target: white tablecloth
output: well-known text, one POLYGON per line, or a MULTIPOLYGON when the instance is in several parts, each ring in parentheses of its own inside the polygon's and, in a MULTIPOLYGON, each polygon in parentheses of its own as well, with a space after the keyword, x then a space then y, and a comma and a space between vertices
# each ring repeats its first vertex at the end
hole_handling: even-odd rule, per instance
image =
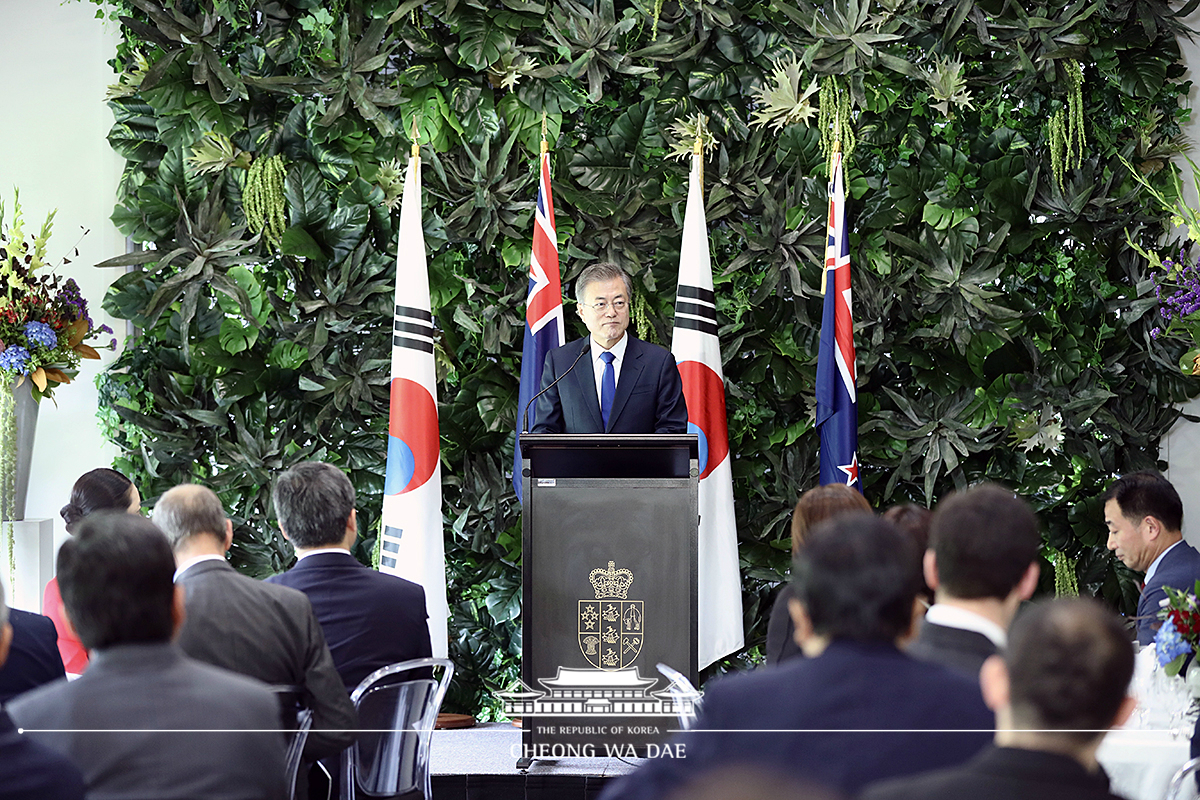
POLYGON ((1115 730, 1107 733, 1096 755, 1110 777, 1112 792, 1130 800, 1163 800, 1172 777, 1189 759, 1191 728, 1184 730, 1115 730))

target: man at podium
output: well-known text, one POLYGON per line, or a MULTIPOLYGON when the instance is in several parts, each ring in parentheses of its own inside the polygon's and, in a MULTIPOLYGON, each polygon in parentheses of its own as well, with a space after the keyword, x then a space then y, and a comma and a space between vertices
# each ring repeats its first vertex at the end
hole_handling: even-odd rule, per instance
POLYGON ((628 274, 616 264, 605 262, 586 267, 576 281, 577 311, 591 335, 547 352, 532 433, 614 433, 635 434, 658 433, 686 434, 688 417, 680 375, 671 352, 627 334, 633 285, 628 274))

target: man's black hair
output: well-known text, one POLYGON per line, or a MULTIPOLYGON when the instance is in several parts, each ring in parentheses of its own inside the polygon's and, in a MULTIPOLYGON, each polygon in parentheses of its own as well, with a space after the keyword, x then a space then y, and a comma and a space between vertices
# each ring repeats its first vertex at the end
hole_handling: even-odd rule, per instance
POLYGON ((1041 543, 1038 521, 1029 504, 1009 490, 994 484, 982 484, 952 495, 937 506, 931 520, 929 545, 936 555, 939 585, 951 596, 963 599, 1006 598, 1018 584, 1031 564, 1037 558, 1041 543))
POLYGON ((165 535, 148 519, 122 511, 99 511, 84 518, 74 536, 61 546, 57 559, 58 583, 66 612, 85 648, 92 649, 128 644, 167 642, 174 632, 173 605, 175 560, 165 535))
POLYGON ((355 490, 343 472, 330 464, 322 462, 306 462, 292 466, 277 478, 273 491, 273 500, 280 525, 297 548, 310 548, 340 545, 345 536, 346 523, 355 505, 355 490))
POLYGON ((835 639, 893 642, 910 628, 915 596, 921 585, 919 553, 913 540, 890 522, 867 513, 849 513, 819 523, 799 552, 793 564, 793 585, 797 598, 806 610, 816 633, 835 639))
MULTIPOLYGON (((1126 631, 1116 615, 1095 600, 1076 598, 1038 602, 1019 614, 1012 625, 1004 655, 1009 675, 1010 703, 1016 726, 1037 730, 1102 731, 1110 727, 1125 697, 1134 669, 1134 652, 1126 631)), ((1101 734, 1068 734, 1078 741, 1088 741, 1101 734)))
POLYGON ((1115 499, 1123 516, 1132 521, 1138 522, 1146 516, 1152 516, 1158 519, 1168 531, 1177 532, 1182 529, 1183 506, 1180 496, 1172 484, 1159 473, 1153 470, 1144 470, 1123 476, 1113 483, 1101 498, 1106 502, 1111 499, 1115 499))

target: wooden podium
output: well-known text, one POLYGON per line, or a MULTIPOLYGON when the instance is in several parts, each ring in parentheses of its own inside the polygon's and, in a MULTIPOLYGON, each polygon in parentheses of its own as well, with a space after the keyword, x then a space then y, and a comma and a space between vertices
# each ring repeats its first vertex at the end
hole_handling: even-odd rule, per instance
POLYGON ((522 712, 524 755, 533 758, 645 754, 648 745, 661 744, 678 726, 677 709, 655 664, 665 662, 697 682, 697 599, 698 445, 696 435, 585 435, 525 434, 521 436, 523 492, 523 612, 522 677, 526 692, 512 710, 522 712))

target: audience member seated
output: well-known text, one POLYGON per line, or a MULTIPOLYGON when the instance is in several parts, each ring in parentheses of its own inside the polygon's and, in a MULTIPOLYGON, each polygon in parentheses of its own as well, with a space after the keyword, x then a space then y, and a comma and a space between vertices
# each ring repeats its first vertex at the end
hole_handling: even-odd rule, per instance
MULTIPOLYGON (((5 712, 0 709, 0 800, 82 800, 84 796, 84 783, 79 771, 67 758, 19 733, 5 712)), ((3 585, 0 583, 0 676, 4 675, 7 656, 15 636, 5 599, 3 585)), ((49 648, 57 655, 52 623, 50 627, 49 648)), ((63 674, 60 660, 58 667, 59 675, 63 674)))
POLYGON ((841 515, 820 525, 800 550, 793 568, 794 598, 789 602, 799 640, 807 658, 721 680, 707 690, 695 728, 677 739, 687 757, 650 759, 635 772, 607 787, 602 800, 665 797, 681 785, 713 770, 739 765, 851 794, 871 782, 964 763, 990 742, 995 720, 981 698, 978 683, 940 665, 918 662, 900 651, 896 642, 908 632, 915 619, 915 600, 920 581, 920 557, 912 540, 888 522, 868 514, 841 515))
POLYGON ((64 667, 57 644, 57 633, 53 622, 47 617, 16 609, 8 609, 8 617, 13 633, 7 660, 0 668, 0 704, 5 703, 19 694, 65 676, 64 667))
MULTIPOLYGON (((931 512, 925 508, 912 503, 905 503, 888 508, 881 516, 891 522, 899 529, 909 535, 917 545, 919 553, 923 553, 928 549, 931 512)), ((923 607, 927 610, 934 603, 934 592, 923 579, 918 597, 923 607)))
POLYGON ((908 648, 909 655, 958 669, 977 679, 984 661, 1004 646, 1008 628, 1021 602, 1031 597, 1039 578, 1038 554, 1041 542, 1037 518, 1027 503, 999 485, 978 485, 941 501, 931 518, 930 549, 925 552, 924 569, 926 583, 935 590, 935 603, 927 613, 916 640, 908 648))
POLYGON ((297 590, 258 581, 235 571, 224 558, 232 542, 233 529, 216 494, 202 485, 180 485, 166 492, 154 507, 153 518, 173 547, 177 566, 174 582, 185 590, 185 618, 176 642, 190 657, 275 685, 299 686, 313 712, 313 724, 303 754, 310 761, 337 754, 353 742, 353 730, 357 728, 357 715, 335 667, 320 626, 305 595, 297 590))
POLYGON ((423 588, 415 583, 365 567, 350 554, 357 532, 354 490, 347 477, 338 469, 324 462, 299 463, 280 475, 273 488, 273 499, 282 533, 295 547, 298 559, 293 569, 266 580, 301 590, 308 595, 346 689, 350 692, 375 669, 400 661, 432 655, 423 588))
POLYGON ((1115 800, 1104 772, 1095 759, 1105 730, 1124 724, 1135 704, 1126 693, 1134 668, 1133 653, 1121 620, 1094 600, 1072 599, 1039 603, 1022 613, 1013 624, 1004 658, 990 656, 981 673, 984 696, 998 719, 994 745, 963 766, 869 786, 862 798, 869 800, 1115 800))
POLYGON ((277 700, 262 683, 188 658, 171 640, 184 619, 183 589, 173 586, 175 565, 170 546, 158 527, 140 516, 121 512, 99 512, 88 516, 58 553, 57 568, 66 617, 92 655, 90 667, 78 680, 57 682, 21 695, 7 706, 15 726, 32 730, 26 735, 70 758, 82 772, 90 800, 108 800, 117 798, 279 800, 284 795, 284 743, 277 700))
MULTIPOLYGON (((74 534, 83 518, 92 513, 104 510, 125 510, 132 514, 140 510, 141 499, 137 489, 128 478, 115 470, 108 468, 98 468, 82 475, 74 484, 69 503, 60 510, 68 533, 74 534)), ((58 646, 66 672, 75 675, 82 673, 88 664, 88 653, 70 628, 63 620, 62 605, 57 578, 52 578, 45 587, 43 599, 43 613, 53 621, 58 633, 58 646)))
POLYGON ((1166 598, 1164 586, 1192 591, 1196 580, 1200 578, 1200 553, 1182 539, 1182 502, 1175 488, 1157 472, 1147 470, 1124 476, 1116 481, 1104 495, 1104 510, 1108 533, 1107 545, 1128 568, 1145 573, 1144 585, 1137 608, 1136 635, 1139 645, 1151 644, 1160 624, 1157 615, 1161 601, 1166 598))
MULTIPOLYGON (((830 484, 810 489, 801 495, 794 508, 791 525, 793 559, 804 544, 807 533, 822 521, 847 512, 872 511, 871 507, 860 492, 840 484, 830 484)), ((780 588, 769 617, 765 648, 766 664, 771 665, 802 655, 794 639, 794 628, 788 608, 789 601, 793 596, 791 584, 785 584, 780 588)))

